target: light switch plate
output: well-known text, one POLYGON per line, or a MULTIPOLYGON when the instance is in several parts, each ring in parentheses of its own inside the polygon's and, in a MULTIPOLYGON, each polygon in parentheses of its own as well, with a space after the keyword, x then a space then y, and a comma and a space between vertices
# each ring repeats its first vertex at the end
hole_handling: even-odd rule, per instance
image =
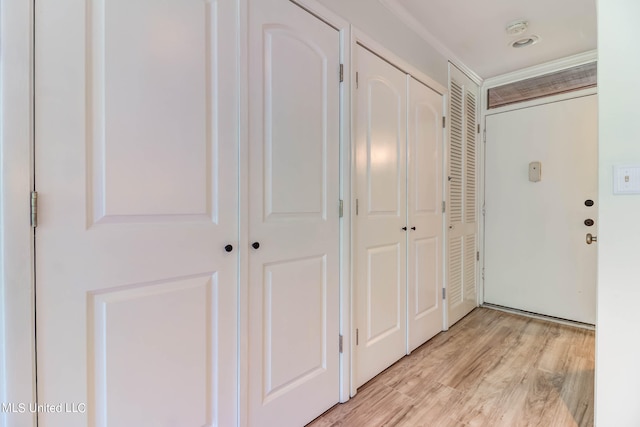
POLYGON ((616 165, 614 168, 614 188, 613 190, 614 194, 640 194, 640 165, 616 165))

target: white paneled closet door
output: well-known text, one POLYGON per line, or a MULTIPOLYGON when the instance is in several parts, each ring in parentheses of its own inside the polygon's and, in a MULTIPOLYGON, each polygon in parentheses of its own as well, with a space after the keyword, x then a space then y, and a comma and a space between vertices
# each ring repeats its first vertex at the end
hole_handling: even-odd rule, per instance
POLYGON ((249 152, 249 249, 248 426, 303 426, 339 401, 339 168, 340 122, 340 32, 288 0, 252 0, 249 4, 250 23, 249 32, 249 152))
POLYGON ((407 290, 408 352, 412 351, 438 333, 443 329, 442 279, 443 261, 442 165, 443 161, 443 96, 414 78, 408 77, 408 114, 407 155, 408 161, 407 178, 408 234, 407 290))
POLYGON ((477 171, 477 144, 479 140, 477 121, 477 102, 479 93, 478 86, 459 70, 450 64, 449 157, 447 223, 448 228, 447 245, 447 317, 449 326, 453 325, 477 306, 477 292, 478 266, 477 257, 479 246, 478 240, 477 171))
POLYGON ((356 122, 356 188, 357 210, 355 218, 355 243, 357 367, 356 384, 361 385, 443 329, 442 280, 443 215, 441 210, 442 196, 442 129, 443 99, 441 95, 361 46, 357 47, 358 80, 356 122))
POLYGON ((406 123, 407 117, 406 74, 358 44, 356 53, 358 76, 356 123, 356 220, 355 248, 357 331, 357 368, 356 383, 359 387, 406 354, 406 123))
POLYGON ((39 2, 35 10, 35 174, 40 203, 36 241, 37 345, 38 399, 41 404, 61 404, 60 411, 40 411, 37 425, 47 427, 231 426, 237 424, 237 215, 237 135, 236 2, 227 1, 62 1, 39 2))

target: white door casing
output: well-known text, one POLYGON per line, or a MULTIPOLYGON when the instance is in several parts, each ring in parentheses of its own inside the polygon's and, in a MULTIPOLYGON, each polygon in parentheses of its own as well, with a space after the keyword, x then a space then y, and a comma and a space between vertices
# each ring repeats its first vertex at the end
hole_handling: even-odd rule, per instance
POLYGON ((35 146, 36 182, 42 212, 36 234, 38 396, 40 404, 67 404, 70 411, 85 403, 87 412, 40 412, 39 425, 44 427, 173 425, 192 426, 234 425, 237 421, 237 136, 236 3, 224 1, 97 1, 86 3, 68 1, 36 4, 36 135, 35 146), (236 246, 227 253, 225 245, 236 246))
POLYGON ((477 258, 478 247, 477 178, 477 113, 478 86, 459 70, 450 64, 450 96, 448 122, 449 138, 447 218, 447 326, 453 325, 477 306, 477 281, 478 277, 477 258))
POLYGON ((358 83, 355 119, 356 208, 355 227, 355 284, 357 320, 356 385, 360 386, 406 354, 406 131, 407 109, 406 86, 406 74, 383 60, 358 44, 356 48, 358 83))
POLYGON ((597 167, 597 94, 486 116, 487 141, 486 145, 485 290, 485 302, 595 325, 597 244, 586 245, 586 233, 597 235, 598 190, 597 167), (528 178, 528 164, 537 161, 541 162, 541 181, 531 183, 528 178), (596 223, 589 227, 584 224, 585 219, 591 219, 596 223), (586 199, 594 200, 594 206, 585 206, 586 199))
POLYGON ((442 197, 443 97, 439 94, 412 77, 408 77, 407 184, 407 207, 409 230, 408 234, 407 267, 407 292, 408 352, 412 351, 443 329, 442 281, 443 229, 442 197))
POLYGON ((249 253, 249 325, 248 426, 296 426, 305 424, 339 401, 339 162, 340 134, 340 32, 287 0, 250 1, 249 18, 249 152, 249 243, 254 244, 249 253))

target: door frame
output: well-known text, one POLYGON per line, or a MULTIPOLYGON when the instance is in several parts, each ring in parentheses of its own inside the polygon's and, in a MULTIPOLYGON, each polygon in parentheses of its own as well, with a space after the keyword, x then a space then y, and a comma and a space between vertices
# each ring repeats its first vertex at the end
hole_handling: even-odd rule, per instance
MULTIPOLYGON (((1 112, 0 157, 1 164, 0 189, 0 283, 0 308, 4 316, 0 318, 0 355, 0 391, 0 403, 28 404, 35 401, 35 333, 34 282, 34 232, 30 224, 29 194, 33 188, 33 69, 34 59, 33 39, 34 3, 22 0, 1 0, 0 5, 0 49, 4 53, 0 71, 1 112)), ((36 416, 28 412, 24 414, 7 412, 0 413, 0 426, 35 426, 36 416)))
POLYGON ((479 146, 479 205, 481 217, 479 217, 479 234, 480 256, 479 264, 480 272, 480 282, 478 288, 478 302, 481 307, 485 303, 484 294, 485 282, 484 278, 485 264, 485 207, 486 195, 485 188, 486 166, 486 117, 490 115, 566 100, 598 93, 598 88, 589 88, 540 98, 507 105, 490 110, 487 108, 488 102, 488 90, 491 88, 531 78, 596 61, 598 58, 597 51, 593 50, 509 73, 484 80, 480 88, 481 109, 479 122, 480 126, 482 142, 479 146))

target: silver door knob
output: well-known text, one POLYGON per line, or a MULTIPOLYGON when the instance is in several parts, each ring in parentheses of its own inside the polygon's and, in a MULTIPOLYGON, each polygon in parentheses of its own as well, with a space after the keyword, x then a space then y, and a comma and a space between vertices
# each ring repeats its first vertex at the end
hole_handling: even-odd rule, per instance
POLYGON ((586 236, 586 243, 588 244, 592 244, 593 242, 597 242, 597 236, 593 236, 591 233, 587 233, 586 236))

